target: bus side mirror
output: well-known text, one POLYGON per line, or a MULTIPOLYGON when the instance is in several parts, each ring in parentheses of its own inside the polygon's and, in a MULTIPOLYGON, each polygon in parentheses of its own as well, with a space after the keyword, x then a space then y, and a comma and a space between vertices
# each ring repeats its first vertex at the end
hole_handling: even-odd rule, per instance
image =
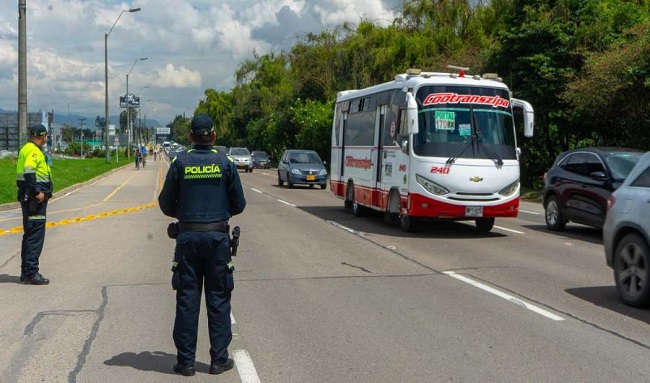
POLYGON ((408 144, 408 140, 402 140, 400 146, 401 150, 404 154, 408 154, 409 150, 408 144))
POLYGON ((418 129, 418 112, 417 103, 414 96, 410 92, 406 92, 406 101, 407 105, 406 116, 407 121, 406 122, 407 126, 406 132, 409 134, 417 134, 419 130, 418 129))
POLYGON ((513 108, 516 107, 522 108, 523 112, 524 124, 524 137, 533 137, 534 123, 534 112, 533 108, 530 103, 526 101, 514 98, 511 99, 513 108))

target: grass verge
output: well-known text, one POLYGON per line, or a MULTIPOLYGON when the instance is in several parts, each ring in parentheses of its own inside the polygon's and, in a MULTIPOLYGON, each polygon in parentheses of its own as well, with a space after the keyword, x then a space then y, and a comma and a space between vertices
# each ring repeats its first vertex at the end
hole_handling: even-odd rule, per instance
MULTIPOLYGON (((54 193, 67 187, 90 180, 113 169, 127 164, 133 161, 121 156, 118 163, 113 159, 111 163, 106 163, 105 158, 72 159, 54 158, 52 165, 52 175, 54 187, 54 193)), ((17 202, 16 173, 16 159, 0 159, 0 204, 17 202)))

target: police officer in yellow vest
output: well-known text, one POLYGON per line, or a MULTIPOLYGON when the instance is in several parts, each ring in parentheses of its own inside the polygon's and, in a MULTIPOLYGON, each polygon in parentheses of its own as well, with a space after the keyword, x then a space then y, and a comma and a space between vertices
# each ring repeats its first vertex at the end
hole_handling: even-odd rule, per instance
POLYGON ((47 200, 52 196, 53 185, 51 178, 51 172, 42 149, 46 142, 47 128, 41 124, 30 127, 30 139, 20 150, 17 163, 17 175, 18 197, 22 209, 24 234, 21 249, 21 275, 20 280, 26 284, 39 285, 48 285, 50 281, 39 273, 39 259, 43 248, 45 233, 47 200))

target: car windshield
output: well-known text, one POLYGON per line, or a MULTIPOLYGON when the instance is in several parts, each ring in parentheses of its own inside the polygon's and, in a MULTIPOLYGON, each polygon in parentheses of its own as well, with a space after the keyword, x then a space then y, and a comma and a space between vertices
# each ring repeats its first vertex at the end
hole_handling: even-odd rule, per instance
POLYGON ((246 155, 250 155, 249 151, 245 148, 232 148, 230 154, 233 155, 240 155, 244 156, 246 155))
POLYGON ((644 153, 628 152, 623 152, 621 153, 614 153, 606 157, 605 161, 610 169, 613 177, 619 180, 624 180, 639 160, 644 153))
POLYGON ((255 152, 251 154, 255 159, 262 160, 268 160, 268 156, 266 153, 262 152, 255 152))
POLYGON ((294 153, 289 156, 289 162, 295 164, 308 164, 321 163, 320 157, 315 153, 294 153))

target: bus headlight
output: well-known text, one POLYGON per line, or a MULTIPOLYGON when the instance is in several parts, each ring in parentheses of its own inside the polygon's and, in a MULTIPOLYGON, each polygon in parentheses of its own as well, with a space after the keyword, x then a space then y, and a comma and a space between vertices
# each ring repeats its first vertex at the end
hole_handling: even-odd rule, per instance
POLYGON ((505 197, 507 197, 513 194, 518 190, 519 186, 519 180, 516 180, 516 181, 499 191, 499 194, 505 197))
POLYGON ((442 195, 450 193, 450 191, 444 187, 416 173, 416 181, 429 192, 435 195, 442 195))

